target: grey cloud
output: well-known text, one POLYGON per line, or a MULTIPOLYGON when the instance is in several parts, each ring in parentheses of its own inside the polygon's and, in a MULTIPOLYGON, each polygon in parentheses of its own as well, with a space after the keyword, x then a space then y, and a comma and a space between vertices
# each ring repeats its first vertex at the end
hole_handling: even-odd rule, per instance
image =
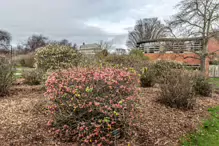
POLYGON ((26 40, 31 34, 43 34, 53 39, 60 39, 65 38, 77 43, 88 42, 90 43, 99 41, 100 40, 106 40, 113 37, 117 44, 124 43, 124 39, 126 38, 126 34, 116 35, 109 32, 106 32, 100 28, 96 27, 87 26, 85 21, 91 20, 96 18, 107 21, 119 23, 123 18, 130 14, 130 10, 134 9, 138 9, 148 4, 159 4, 160 0, 0 0, 0 17, 1 19, 0 28, 8 31, 12 34, 13 38, 13 43, 17 43, 26 40))

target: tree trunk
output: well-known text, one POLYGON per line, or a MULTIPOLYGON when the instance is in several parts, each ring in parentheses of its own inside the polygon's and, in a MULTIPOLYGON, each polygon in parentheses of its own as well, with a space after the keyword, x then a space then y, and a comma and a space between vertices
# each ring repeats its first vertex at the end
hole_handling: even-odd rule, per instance
POLYGON ((202 73, 205 74, 206 72, 206 56, 204 55, 205 56, 201 56, 201 63, 200 68, 202 73))
POLYGON ((202 52, 200 57, 201 61, 201 65, 200 66, 201 71, 205 76, 206 74, 206 63, 208 55, 208 37, 206 40, 206 38, 203 34, 203 39, 204 37, 202 44, 203 45, 202 48, 202 52))

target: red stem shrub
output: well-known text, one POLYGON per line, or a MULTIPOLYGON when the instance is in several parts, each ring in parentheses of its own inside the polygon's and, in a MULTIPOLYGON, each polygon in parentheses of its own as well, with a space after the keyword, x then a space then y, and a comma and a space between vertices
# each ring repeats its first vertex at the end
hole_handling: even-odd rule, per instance
POLYGON ((136 100, 136 95, 137 91, 136 84, 137 79, 136 74, 126 71, 112 68, 96 69, 95 70, 83 68, 74 69, 53 73, 48 79, 46 85, 47 89, 46 96, 48 95, 53 104, 49 108, 54 118, 53 120, 48 122, 48 125, 56 128, 56 133, 61 139, 74 141, 75 140, 81 143, 87 144, 104 145, 112 145, 114 140, 115 132, 121 136, 124 135, 124 130, 133 123, 136 100))

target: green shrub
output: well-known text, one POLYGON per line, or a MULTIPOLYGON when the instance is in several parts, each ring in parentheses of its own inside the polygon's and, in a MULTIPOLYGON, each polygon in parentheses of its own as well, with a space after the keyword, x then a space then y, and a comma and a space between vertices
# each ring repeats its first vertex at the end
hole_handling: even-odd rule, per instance
POLYGON ((44 75, 43 71, 42 71, 38 69, 36 69, 32 70, 24 71, 22 74, 23 78, 25 79, 24 82, 25 83, 29 85, 39 85, 41 82, 43 78, 43 73, 44 75))
POLYGON ((160 84, 161 89, 160 92, 159 97, 159 101, 171 107, 180 108, 192 108, 194 105, 196 100, 195 96, 194 85, 193 76, 190 72, 180 69, 182 70, 170 70, 167 72, 165 74, 164 78, 162 78, 162 84, 160 84))
POLYGON ((124 134, 132 125, 135 118, 135 110, 137 89, 135 84, 136 82, 136 74, 131 73, 123 70, 111 68, 96 69, 80 68, 74 68, 74 69, 53 73, 48 79, 46 84, 47 90, 46 94, 50 97, 52 105, 49 108, 53 116, 53 120, 48 122, 48 126, 55 127, 55 134, 64 140, 75 140, 86 145, 114 145, 114 137, 117 133, 122 137, 124 134))
POLYGON ((147 59, 143 59, 135 56, 129 55, 109 55, 103 60, 106 62, 114 65, 118 65, 126 68, 133 68, 139 73, 140 73, 142 68, 146 66, 147 66, 148 62, 148 60, 147 59))
POLYGON ((213 91, 212 86, 213 85, 209 84, 208 79, 204 76, 200 74, 197 74, 194 78, 195 82, 194 87, 195 90, 197 95, 206 96, 211 96, 213 91))
POLYGON ((182 69, 184 68, 183 64, 182 64, 175 62, 171 61, 167 61, 161 60, 163 61, 157 61, 154 63, 153 63, 151 67, 152 67, 155 73, 155 76, 158 78, 163 76, 163 74, 164 74, 170 70, 173 69, 182 69))
POLYGON ((132 49, 129 54, 131 55, 129 56, 133 56, 139 58, 143 60, 148 60, 150 59, 146 56, 145 56, 143 51, 141 50, 136 49, 132 49))
POLYGON ((73 66, 77 66, 79 62, 80 56, 80 54, 76 52, 73 48, 69 46, 53 45, 48 45, 48 46, 41 48, 39 48, 36 52, 35 58, 36 60, 36 64, 37 68, 41 69, 45 71, 52 69, 53 70, 63 68, 68 68, 73 66))
POLYGON ((9 93, 9 88, 11 87, 13 80, 13 75, 14 71, 13 70, 13 66, 8 59, 4 57, 0 57, 0 96, 3 96, 9 93))
POLYGON ((155 84, 154 79, 155 78, 153 70, 149 68, 150 69, 146 68, 143 68, 141 73, 140 76, 140 83, 141 87, 147 88, 145 87, 150 87, 154 86, 154 82, 155 84))

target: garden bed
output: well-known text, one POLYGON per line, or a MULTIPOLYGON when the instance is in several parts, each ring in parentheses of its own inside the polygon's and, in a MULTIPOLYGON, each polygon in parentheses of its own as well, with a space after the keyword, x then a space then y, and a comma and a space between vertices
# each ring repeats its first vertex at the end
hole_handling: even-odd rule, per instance
MULTIPOLYGON (((47 103, 47 99, 43 95, 44 92, 40 86, 15 85, 11 90, 10 96, 6 97, 0 99, 0 137, 1 145, 5 146, 36 145, 62 145, 64 146, 73 144, 62 143, 58 140, 54 140, 52 136, 48 133, 49 129, 46 125, 49 118, 45 109, 47 103)), ((138 139, 142 145, 177 145, 179 141, 180 137, 196 129, 201 121, 209 116, 207 109, 214 106, 219 105, 219 95, 215 94, 211 97, 207 98, 203 98, 199 100, 197 105, 194 109, 190 110, 182 110, 166 107, 156 101, 157 94, 158 90, 157 88, 151 88, 147 89, 142 89, 140 96, 141 104, 139 108, 143 116, 139 119, 142 124, 141 127, 146 132, 146 136, 142 137, 138 139)))
POLYGON ((183 136, 189 132, 194 131, 198 126, 202 120, 206 119, 209 115, 208 110, 209 107, 213 107, 219 105, 219 95, 215 94, 212 95, 212 97, 207 97, 201 98, 197 101, 197 105, 193 108, 195 109, 187 110, 183 110, 172 108, 167 107, 157 102, 157 98, 156 100, 158 89, 156 88, 151 88, 147 89, 142 89, 141 102, 141 111, 143 116, 141 119, 142 126, 147 132, 148 138, 147 142, 151 142, 146 144, 149 145, 176 145, 179 143, 179 139, 183 136))
POLYGON ((48 130, 46 124, 49 118, 46 113, 44 108, 46 104, 46 98, 44 98, 42 88, 41 86, 36 86, 18 85, 11 88, 10 96, 6 97, 0 99, 0 138, 1 146, 22 146, 27 145, 31 146, 38 145, 46 145, 50 146, 54 145, 61 145, 65 146, 66 144, 53 140, 52 136, 47 132, 48 130))

